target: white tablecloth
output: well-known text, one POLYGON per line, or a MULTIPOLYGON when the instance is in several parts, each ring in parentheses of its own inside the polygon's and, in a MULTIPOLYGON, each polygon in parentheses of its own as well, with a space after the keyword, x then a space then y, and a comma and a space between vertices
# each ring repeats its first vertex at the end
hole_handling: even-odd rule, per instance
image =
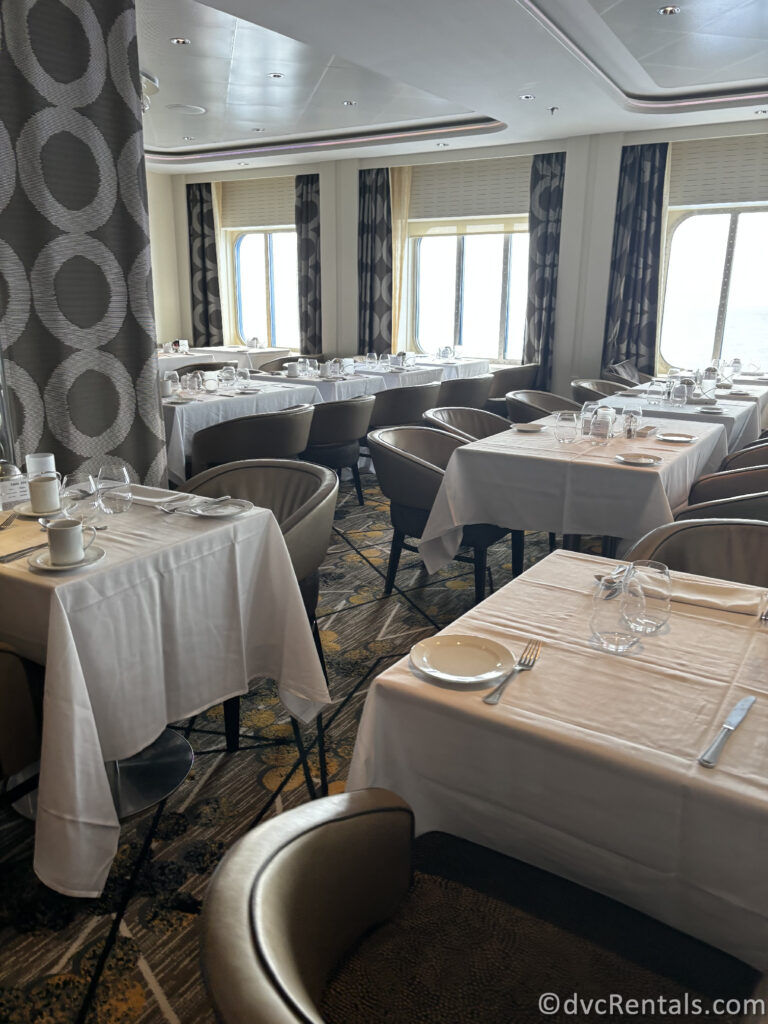
MULTIPOLYGON (((463 525, 483 522, 503 527, 574 534, 594 534, 633 539, 672 519, 674 510, 685 504, 691 485, 699 476, 716 470, 726 453, 725 431, 722 424, 686 423, 686 432, 698 436, 692 444, 669 444, 652 437, 634 440, 614 438, 605 446, 594 446, 586 439, 562 445, 554 437, 552 417, 547 417, 545 430, 539 434, 519 433, 511 429, 456 449, 451 458, 418 549, 430 573, 451 561, 460 543, 463 525), (616 455, 629 452, 649 453, 662 457, 659 466, 638 468, 616 462, 616 455)), ((680 432, 679 422, 659 422, 658 428, 680 432)))
POLYGON ((284 374, 259 375, 259 380, 278 382, 292 381, 313 386, 318 390, 322 401, 329 402, 345 400, 364 395, 372 395, 385 389, 384 382, 376 376, 349 375, 342 379, 304 378, 297 379, 289 378, 284 374))
POLYGON ((416 368, 404 368, 400 370, 394 370, 383 367, 371 367, 363 363, 356 363, 354 366, 356 374, 377 376, 382 380, 386 389, 421 385, 441 380, 443 375, 443 368, 439 366, 416 368))
POLYGON ((716 395, 719 401, 723 399, 736 402, 753 402, 757 403, 761 431, 768 428, 768 381, 762 384, 756 383, 755 378, 745 380, 737 378, 735 385, 736 390, 744 390, 748 394, 733 394, 733 389, 725 389, 716 391, 716 395))
POLYGON ((447 631, 495 639, 519 656, 529 636, 544 638, 539 663, 512 682, 495 708, 481 702, 485 691, 460 692, 418 679, 404 658, 372 683, 359 728, 347 789, 383 786, 406 798, 415 811, 417 833, 438 829, 492 848, 606 894, 764 970, 768 964, 768 631, 755 617, 675 603, 668 632, 648 638, 621 658, 595 649, 588 640, 594 573, 604 560, 558 551, 452 624, 447 631), (716 770, 705 769, 696 762, 736 702, 749 694, 758 700, 728 743, 716 770))
POLYGON ((465 378, 483 375, 489 372, 490 363, 488 359, 472 358, 467 357, 454 360, 433 360, 416 358, 415 363, 417 367, 437 367, 442 369, 443 373, 442 379, 446 380, 458 378, 465 378))
MULTIPOLYGON (((717 404, 723 411, 719 413, 710 413, 706 405, 687 404, 680 407, 673 407, 667 403, 660 405, 649 405, 642 392, 622 392, 601 400, 599 404, 622 408, 630 398, 634 404, 640 403, 642 409, 643 423, 664 420, 698 421, 712 423, 722 423, 726 431, 728 448, 728 452, 736 451, 758 438, 760 433, 760 418, 758 404, 752 400, 741 402, 733 401, 718 395, 717 404)), ((687 426, 679 428, 687 431, 687 426)))
POLYGON ((315 404, 322 400, 318 390, 311 384, 282 384, 266 384, 261 390, 243 395, 225 396, 215 395, 192 401, 187 404, 175 404, 171 401, 163 401, 163 407, 168 457, 168 475, 170 480, 178 484, 185 480, 185 458, 191 454, 193 437, 196 432, 208 426, 228 420, 259 413, 277 411, 305 403, 315 404))
MULTIPOLYGON (((290 559, 274 515, 263 508, 232 520, 199 519, 135 505, 128 513, 110 518, 107 531, 97 533, 96 544, 106 549, 106 558, 91 569, 64 574, 33 573, 25 559, 0 566, 0 637, 34 660, 46 663, 42 746, 35 840, 35 871, 46 885, 71 896, 99 896, 118 844, 120 830, 103 762, 129 757, 153 742, 170 722, 185 718, 246 690, 249 679, 266 676, 278 679, 281 701, 295 716, 308 721, 330 701, 290 559)), ((35 520, 0 532, 0 555, 40 541, 42 535, 35 520)))
POLYGON ((168 370, 175 370, 181 374, 184 367, 196 363, 237 361, 239 368, 257 368, 263 362, 288 354, 290 350, 286 348, 280 349, 259 349, 242 346, 213 346, 191 349, 188 353, 182 354, 158 352, 158 369, 161 376, 168 370))

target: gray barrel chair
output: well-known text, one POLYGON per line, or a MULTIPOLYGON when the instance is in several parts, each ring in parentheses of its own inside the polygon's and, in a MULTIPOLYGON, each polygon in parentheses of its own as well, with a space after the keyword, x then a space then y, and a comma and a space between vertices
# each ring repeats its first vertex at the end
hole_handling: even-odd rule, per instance
MULTIPOLYGON (((187 481, 182 490, 215 498, 227 495, 248 500, 273 512, 283 535, 299 586, 324 674, 328 678, 316 614, 319 597, 319 568, 326 555, 331 534, 338 490, 338 478, 332 470, 322 466, 293 460, 242 460, 212 468, 187 481)), ((227 748, 232 751, 238 748, 239 697, 224 701, 227 748)), ((292 717, 292 726, 301 758, 310 796, 315 794, 298 726, 292 717)), ((327 792, 322 719, 319 715, 317 720, 322 792, 327 792)))
POLYGON ((328 467, 340 473, 343 468, 351 468, 360 506, 364 504, 358 461, 360 454, 360 441, 367 433, 375 400, 373 396, 361 396, 346 400, 321 403, 315 406, 307 446, 301 454, 301 459, 328 467))
POLYGON ((290 355, 286 356, 278 357, 260 364, 258 368, 260 372, 270 373, 282 370, 285 363, 290 362, 295 362, 298 357, 294 355, 290 355))
POLYGON ((571 383, 572 398, 579 403, 598 401, 602 398, 621 392, 629 390, 631 386, 627 384, 599 379, 573 379, 571 383))
MULTIPOLYGON (((389 595, 393 588, 402 550, 418 551, 406 542, 406 537, 421 538, 451 455, 465 442, 456 435, 426 427, 405 426, 379 429, 369 432, 368 441, 374 465, 382 492, 389 499, 393 536, 384 590, 389 595)), ((475 598, 478 603, 484 597, 488 547, 508 534, 510 530, 489 524, 474 524, 463 527, 462 545, 472 548, 473 558, 457 555, 457 560, 473 562, 474 567, 475 598)), ((514 576, 522 570, 524 531, 512 531, 512 559, 514 576)))
POLYGON ((388 389, 378 392, 375 396, 375 400, 370 422, 370 429, 391 426, 396 426, 420 423, 424 412, 437 404, 440 381, 427 384, 388 389))
POLYGON ((704 475, 694 482, 688 496, 689 506, 701 502, 757 493, 768 489, 768 466, 761 465, 756 467, 745 467, 704 475))
POLYGON ((210 467, 247 459, 268 458, 296 458, 307 446, 314 409, 314 405, 304 404, 278 411, 251 415, 223 421, 194 433, 192 444, 192 473, 199 473, 210 467))
POLYGON ((422 416, 426 425, 454 434, 467 442, 483 438, 511 429, 509 420, 486 410, 466 407, 438 407, 426 411, 422 416))
POLYGON ((540 364, 534 363, 528 363, 515 366, 506 366, 496 369, 492 373, 492 380, 488 399, 485 404, 485 409, 501 416, 508 417, 505 395, 511 390, 534 388, 540 364))
POLYGON ((623 556, 629 561, 648 559, 664 563, 671 569, 761 587, 768 587, 768 522, 738 519, 690 519, 663 525, 645 535, 623 556))
POLYGON ((762 443, 752 445, 731 453, 724 458, 719 469, 722 471, 733 469, 768 465, 768 442, 763 441, 762 443))
POLYGON ((534 421, 548 415, 561 411, 576 411, 581 409, 581 404, 574 402, 569 399, 548 392, 535 390, 518 390, 507 393, 506 400, 508 417, 514 423, 534 421))
POLYGON ((325 1024, 319 1008, 322 993, 336 965, 370 930, 392 917, 408 891, 412 876, 413 815, 408 805, 396 794, 377 788, 334 795, 287 811, 262 823, 239 840, 221 861, 208 886, 203 905, 200 936, 203 977, 218 1019, 225 1024, 325 1024))
POLYGON ((749 519, 768 521, 768 490, 751 494, 739 495, 701 502, 689 506, 675 514, 675 521, 710 518, 726 518, 749 519))
POLYGON ((178 372, 180 376, 191 373, 198 372, 217 372, 227 367, 231 367, 237 369, 239 365, 236 359, 231 361, 203 362, 199 363, 185 364, 179 367, 178 372))
POLYGON ((493 377, 490 373, 478 376, 465 378, 457 378, 441 381, 436 404, 440 406, 462 406, 479 409, 483 409, 488 398, 493 377))
POLYGON ((604 367, 601 371, 601 379, 612 381, 631 386, 641 383, 646 383, 653 380, 653 376, 638 370, 636 366, 629 360, 623 360, 625 361, 604 367))

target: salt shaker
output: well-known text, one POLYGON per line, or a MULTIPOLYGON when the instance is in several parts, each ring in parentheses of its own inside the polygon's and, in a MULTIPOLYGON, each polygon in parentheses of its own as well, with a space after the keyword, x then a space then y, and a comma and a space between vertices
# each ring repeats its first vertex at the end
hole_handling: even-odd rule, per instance
POLYGON ((638 417, 636 413, 629 411, 625 411, 624 418, 624 437, 631 440, 637 436, 638 422, 638 417))

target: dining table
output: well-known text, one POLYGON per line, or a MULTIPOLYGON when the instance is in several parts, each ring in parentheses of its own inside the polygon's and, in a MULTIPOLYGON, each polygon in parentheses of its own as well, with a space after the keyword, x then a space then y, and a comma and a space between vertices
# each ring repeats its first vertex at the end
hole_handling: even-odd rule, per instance
POLYGON ((187 353, 158 351, 158 369, 161 379, 166 371, 175 370, 181 375, 187 366, 199 363, 220 362, 236 362, 239 369, 258 369, 260 363, 289 354, 289 349, 265 348, 261 349, 242 345, 235 346, 212 346, 192 348, 187 353))
POLYGON ((314 376, 310 377, 288 377, 285 371, 268 374, 263 373, 258 375, 258 383, 283 383, 287 381, 304 385, 310 385, 316 388, 322 401, 327 402, 342 401, 365 395, 374 395, 385 388, 385 383, 381 378, 371 375, 367 376, 347 373, 331 377, 314 376))
POLYGON ((711 423, 722 423, 726 432, 728 453, 733 452, 758 439, 761 431, 760 410, 757 401, 741 401, 729 398, 729 392, 719 393, 713 403, 694 398, 682 405, 675 405, 665 401, 650 405, 646 391, 638 390, 625 391, 600 399, 599 404, 622 410, 630 402, 642 412, 643 423, 660 420, 679 420, 685 423, 696 421, 711 423))
POLYGON ((44 562, 46 536, 34 517, 19 518, 0 534, 0 638, 26 657, 45 666, 42 741, 36 808, 34 869, 44 884, 68 896, 97 897, 102 891, 119 843, 120 824, 110 783, 110 765, 143 751, 156 741, 169 723, 181 721, 229 698, 247 693, 249 681, 263 676, 277 680, 280 702, 297 719, 310 722, 331 701, 288 551, 275 517, 269 509, 243 506, 230 516, 220 509, 165 513, 159 506, 179 494, 133 484, 133 503, 128 511, 103 517, 84 567, 46 569, 44 562), (39 548, 27 556, 13 556, 30 545, 39 548))
POLYGON ((490 362, 487 358, 459 357, 451 359, 442 359, 417 356, 413 363, 417 367, 437 367, 442 369, 443 373, 441 379, 446 380, 478 376, 488 374, 490 367, 490 362))
POLYGON ((629 440, 621 436, 609 438, 604 445, 596 445, 580 434, 571 444, 556 440, 554 415, 539 419, 540 432, 530 433, 531 425, 520 424, 487 438, 460 446, 452 453, 418 547, 428 572, 435 572, 454 557, 460 545, 464 525, 485 523, 511 529, 636 539, 660 525, 673 521, 674 512, 685 505, 692 483, 703 474, 716 471, 726 454, 726 433, 722 423, 686 422, 683 432, 678 421, 660 419, 653 424, 654 434, 629 440))
POLYGON ((178 485, 186 480, 186 461, 191 455, 194 434, 206 427, 229 420, 260 413, 279 411, 300 404, 316 404, 323 399, 314 384, 301 382, 261 382, 251 381, 246 385, 226 392, 222 390, 212 394, 178 393, 162 400, 165 427, 169 480, 178 485))
POLYGON ((372 375, 380 380, 386 389, 415 386, 432 383, 443 379, 444 368, 440 366, 417 366, 395 367, 389 365, 358 362, 354 364, 354 373, 358 375, 372 375))
POLYGON ((346 788, 382 787, 395 791, 414 808, 416 833, 439 831, 458 836, 531 864, 624 903, 765 971, 768 966, 768 889, 765 866, 768 843, 768 627, 758 616, 767 603, 765 590, 672 572, 669 623, 619 656, 596 646, 590 624, 597 576, 617 568, 614 560, 557 550, 375 678, 367 693, 346 788), (487 645, 498 644, 515 662, 532 637, 541 641, 541 652, 532 669, 515 675, 494 707, 482 699, 510 669, 487 645), (756 698, 742 724, 732 733, 715 768, 698 763, 738 701, 756 698))

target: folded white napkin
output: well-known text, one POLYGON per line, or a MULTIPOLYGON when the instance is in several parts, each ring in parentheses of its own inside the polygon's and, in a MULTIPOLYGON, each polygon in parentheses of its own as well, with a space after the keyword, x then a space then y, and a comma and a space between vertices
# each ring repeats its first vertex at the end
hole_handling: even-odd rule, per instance
POLYGON ((672 601, 717 609, 736 613, 758 615, 766 603, 767 593, 759 589, 734 584, 675 578, 671 581, 672 601))

